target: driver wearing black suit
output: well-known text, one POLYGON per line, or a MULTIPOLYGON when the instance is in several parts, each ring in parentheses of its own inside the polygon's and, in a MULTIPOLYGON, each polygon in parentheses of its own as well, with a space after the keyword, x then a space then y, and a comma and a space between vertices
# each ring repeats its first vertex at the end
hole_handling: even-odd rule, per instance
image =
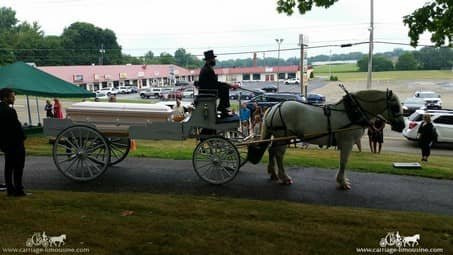
POLYGON ((227 117, 232 115, 229 109, 230 105, 229 98, 229 91, 230 87, 237 88, 238 86, 218 81, 218 78, 213 69, 216 64, 215 56, 213 50, 209 50, 204 53, 205 59, 205 64, 200 71, 198 85, 200 90, 200 94, 203 94, 203 90, 215 90, 220 100, 218 105, 217 110, 221 112, 221 117, 227 117))

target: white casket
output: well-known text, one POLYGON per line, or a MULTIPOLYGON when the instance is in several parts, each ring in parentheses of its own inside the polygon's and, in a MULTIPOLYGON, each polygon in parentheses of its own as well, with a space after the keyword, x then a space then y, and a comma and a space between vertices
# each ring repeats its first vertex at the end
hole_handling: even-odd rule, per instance
POLYGON ((160 104, 149 104, 127 103, 105 102, 80 102, 72 105, 66 109, 67 118, 76 123, 79 122, 87 122, 96 125, 96 128, 103 132, 123 133, 128 131, 129 126, 139 126, 149 124, 155 122, 167 122, 171 118, 172 110, 170 107, 160 104))

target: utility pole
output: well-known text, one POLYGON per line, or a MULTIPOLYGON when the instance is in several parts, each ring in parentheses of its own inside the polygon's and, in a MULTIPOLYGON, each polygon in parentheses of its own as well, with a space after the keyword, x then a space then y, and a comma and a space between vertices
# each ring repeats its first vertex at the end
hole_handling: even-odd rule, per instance
POLYGON ((371 89, 372 83, 372 63, 373 53, 373 49, 374 35, 373 37, 374 29, 374 19, 373 0, 370 0, 370 12, 371 10, 370 17, 370 29, 369 27, 370 34, 369 45, 368 64, 368 68, 367 85, 367 89, 371 89))
POLYGON ((283 41, 283 39, 281 38, 279 39, 275 39, 276 43, 277 41, 278 47, 278 51, 277 68, 277 92, 280 92, 279 87, 279 71, 280 67, 279 69, 280 57, 280 45, 283 41))
POLYGON ((103 65, 103 60, 105 51, 104 46, 105 45, 101 44, 101 47, 99 51, 100 55, 99 60, 99 65, 103 65))
MULTIPOLYGON (((300 53, 300 77, 301 95, 307 97, 308 91, 308 84, 306 85, 304 85, 304 75, 305 69, 308 67, 305 67, 304 50, 306 38, 305 40, 303 34, 300 34, 299 37, 300 53)), ((308 81, 308 76, 307 79, 308 81)))
POLYGON ((332 52, 331 54, 331 49, 329 49, 329 81, 332 76, 331 69, 331 58, 332 52))

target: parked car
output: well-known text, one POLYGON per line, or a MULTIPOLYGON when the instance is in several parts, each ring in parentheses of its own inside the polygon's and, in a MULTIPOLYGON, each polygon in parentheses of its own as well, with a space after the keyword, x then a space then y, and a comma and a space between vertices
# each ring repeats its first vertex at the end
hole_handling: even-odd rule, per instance
POLYGON ((268 93, 273 93, 277 92, 277 88, 278 90, 277 86, 270 84, 266 85, 261 89, 264 91, 268 93))
POLYGON ((264 110, 271 106, 275 105, 281 102, 288 101, 292 101, 305 102, 305 98, 297 94, 287 93, 268 93, 260 95, 259 95, 253 98, 248 102, 247 103, 247 107, 253 111, 255 107, 254 106, 255 101, 263 110, 264 110))
POLYGON ((308 94, 306 100, 306 101, 308 104, 317 105, 324 105, 326 100, 325 96, 320 94, 308 94))
POLYGON ((233 100, 237 100, 239 99, 239 95, 241 95, 241 100, 249 100, 258 95, 266 93, 264 92, 266 91, 259 89, 253 89, 250 91, 243 90, 239 89, 234 90, 230 91, 230 99, 233 100))
POLYGON ((188 86, 189 84, 189 82, 184 80, 176 80, 175 82, 175 86, 188 86))
POLYGON ((130 86, 130 90, 131 92, 129 93, 138 93, 138 88, 135 86, 130 86))
POLYGON ((118 93, 124 94, 128 94, 132 92, 131 91, 130 87, 124 86, 120 86, 118 89, 118 93))
POLYGON ((193 87, 189 87, 185 89, 182 92, 182 96, 185 97, 194 97, 194 89, 193 87))
POLYGON ((432 91, 418 91, 414 93, 414 97, 417 98, 422 98, 425 102, 425 104, 428 108, 433 109, 441 109, 442 107, 442 100, 440 99, 440 95, 432 91))
POLYGON ((151 88, 145 89, 140 92, 140 97, 143 98, 149 98, 153 97, 156 98, 160 98, 166 94, 167 94, 173 90, 172 88, 168 87, 155 87, 151 88))
POLYGON ((163 100, 171 99, 182 98, 183 96, 183 92, 179 90, 173 90, 169 91, 164 91, 160 93, 159 97, 163 100))
POLYGON ((110 87, 105 87, 107 88, 102 88, 99 90, 95 92, 99 93, 103 93, 107 95, 107 96, 116 95, 118 94, 118 90, 116 88, 110 87))
POLYGON ((108 96, 105 94, 101 92, 96 92, 96 94, 95 101, 97 102, 101 100, 102 99, 108 99, 108 96))
POLYGON ((287 85, 294 84, 298 84, 300 83, 299 79, 295 78, 291 78, 286 80, 285 79, 285 84, 287 85))
POLYGON ((411 97, 413 98, 408 98, 402 102, 403 115, 406 116, 408 116, 415 112, 416 110, 421 109, 426 109, 426 107, 425 102, 423 98, 419 98, 411 97))
POLYGON ((419 127, 423 121, 423 115, 426 113, 431 115, 433 125, 436 129, 437 135, 437 142, 444 142, 453 143, 453 110, 417 110, 412 114, 410 115, 407 121, 406 126, 402 133, 404 137, 410 140, 416 141, 419 127))

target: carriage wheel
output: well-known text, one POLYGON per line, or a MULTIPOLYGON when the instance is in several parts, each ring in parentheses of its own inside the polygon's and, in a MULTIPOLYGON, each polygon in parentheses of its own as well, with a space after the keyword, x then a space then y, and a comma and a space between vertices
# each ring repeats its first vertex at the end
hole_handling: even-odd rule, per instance
POLYGON ((239 153, 233 143, 221 137, 213 137, 201 141, 196 147, 193 153, 192 161, 194 170, 201 179, 211 184, 224 184, 234 179, 238 172, 240 167, 240 158, 239 153))
POLYGON ((53 159, 57 169, 70 179, 77 181, 87 181, 94 180, 105 172, 110 162, 110 150, 109 143, 101 133, 95 129, 91 127, 79 125, 75 125, 64 129, 56 138, 53 148, 53 159))
POLYGON ((110 166, 117 164, 124 160, 127 156, 130 150, 131 141, 130 138, 126 137, 109 137, 108 139, 107 137, 110 147, 110 153, 111 157, 110 162, 110 166))
POLYGON ((219 135, 227 139, 233 143, 236 147, 239 153, 240 157, 240 167, 241 167, 247 162, 248 148, 247 146, 236 146, 236 144, 242 143, 246 142, 246 138, 243 133, 237 130, 229 130, 227 131, 223 131, 219 133, 219 135))

